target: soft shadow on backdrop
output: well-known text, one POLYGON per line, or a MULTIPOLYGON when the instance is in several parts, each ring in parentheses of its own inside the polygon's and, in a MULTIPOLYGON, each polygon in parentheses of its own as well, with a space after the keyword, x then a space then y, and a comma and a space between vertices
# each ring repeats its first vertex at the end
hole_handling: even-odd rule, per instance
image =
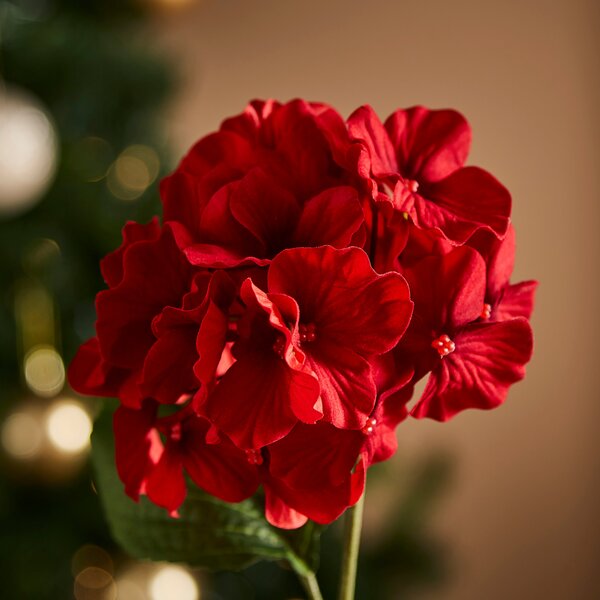
MULTIPOLYGON (((505 405, 493 413, 467 412, 447 424, 409 421, 399 429, 400 448, 397 462, 415 460, 434 449, 450 452, 458 464, 454 484, 429 527, 452 548, 453 582, 442 593, 445 600, 586 599, 599 596, 599 454, 597 446, 600 405, 596 381, 598 353, 600 170, 600 124, 597 108, 600 103, 599 5, 592 0, 479 2, 475 0, 394 2, 378 0, 363 3, 340 0, 258 0, 251 2, 204 0, 190 9, 159 19, 147 33, 154 46, 175 59, 184 86, 166 116, 166 125, 178 157, 200 136, 214 129, 225 116, 239 112, 251 97, 273 97, 284 100, 298 96, 331 103, 346 116, 360 104, 371 103, 383 118, 396 108, 415 104, 458 108, 469 118, 475 132, 471 161, 492 171, 513 192, 518 248, 515 280, 538 278, 541 283, 533 323, 537 347, 525 381, 514 387, 505 405)), ((372 501, 366 517, 376 523, 378 509, 372 501)))

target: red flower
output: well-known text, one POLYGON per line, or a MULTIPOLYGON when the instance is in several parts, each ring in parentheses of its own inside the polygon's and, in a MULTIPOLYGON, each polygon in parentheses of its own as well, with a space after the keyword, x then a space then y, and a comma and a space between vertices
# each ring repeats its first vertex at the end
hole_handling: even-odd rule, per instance
POLYGON ((161 186, 165 220, 184 223, 195 243, 186 251, 190 260, 195 265, 227 267, 250 262, 263 265, 280 250, 288 247, 330 244, 339 247, 365 241, 361 228, 363 217, 356 190, 349 186, 358 180, 349 166, 348 156, 351 148, 344 122, 336 112, 326 105, 296 100, 284 105, 272 101, 251 103, 242 114, 224 122, 220 131, 206 137, 195 145, 174 174, 165 180, 161 186))
POLYGON ((509 193, 492 175, 477 167, 464 167, 471 141, 471 131, 466 121, 458 112, 450 110, 431 111, 421 106, 393 113, 383 125, 371 107, 365 106, 355 111, 348 121, 350 136, 364 147, 359 164, 359 171, 364 178, 373 180, 371 187, 374 195, 382 184, 394 190, 394 207, 408 214, 418 227, 437 228, 449 239, 461 245, 478 229, 485 228, 500 237, 505 235, 509 222, 511 199, 509 193))
POLYGON ((294 299, 299 308, 299 340, 310 367, 316 374, 319 380, 325 420, 340 428, 361 429, 374 406, 376 395, 375 383, 369 360, 393 348, 404 333, 413 312, 406 281, 398 273, 376 274, 371 267, 367 255, 358 249, 335 250, 329 247, 312 249, 297 249, 284 251, 274 260, 269 270, 269 291, 272 296, 284 294, 294 299))
POLYGON ((244 452, 233 445, 225 436, 213 433, 209 435, 210 423, 186 408, 171 417, 157 418, 157 404, 147 400, 141 409, 134 410, 122 407, 117 410, 114 417, 117 468, 128 495, 135 499, 143 492, 156 504, 164 507, 174 514, 185 499, 186 491, 184 472, 203 490, 226 501, 237 502, 249 497, 255 492, 259 482, 257 468, 249 463, 244 452), (161 442, 160 433, 165 437, 165 443, 161 442))
POLYGON ((469 408, 490 409, 502 403, 511 384, 523 378, 525 365, 531 357, 532 347, 531 329, 526 319, 520 317, 500 322, 482 322, 480 318, 484 299, 486 279, 485 263, 479 254, 470 248, 461 247, 443 256, 426 258, 405 271, 415 303, 415 314, 406 336, 398 347, 399 360, 410 361, 414 366, 417 380, 431 370, 425 391, 411 414, 417 417, 428 417, 443 421, 460 411, 469 408))
POLYGON ((72 387, 77 391, 84 394, 118 396, 125 406, 138 408, 141 404, 143 396, 138 386, 146 355, 156 340, 151 327, 154 319, 168 306, 179 306, 191 283, 192 269, 175 242, 174 231, 179 229, 176 224, 166 226, 161 230, 155 219, 146 226, 130 223, 124 227, 122 246, 102 261, 101 268, 109 289, 99 293, 96 302, 98 317, 96 325, 97 337, 84 344, 71 364, 69 376, 72 387))
POLYGON ((122 246, 103 260, 101 267, 108 289, 98 294, 96 336, 82 345, 71 364, 68 378, 76 392, 120 398, 114 420, 117 468, 127 494, 136 500, 142 493, 174 515, 186 496, 185 474, 204 491, 231 503, 247 498, 262 484, 267 519, 276 526, 294 529, 309 520, 328 524, 361 497, 367 468, 392 456, 397 447, 396 429, 409 413, 407 406, 418 380, 429 375, 425 391, 409 414, 446 420, 465 408, 491 408, 502 403, 511 384, 522 378, 533 347, 529 322, 537 282, 510 283, 515 251, 508 192, 488 172, 465 165, 472 132, 461 114, 450 110, 432 111, 419 107, 395 112, 383 125, 370 107, 362 107, 345 123, 337 112, 323 104, 295 100, 286 104, 254 101, 241 114, 225 121, 218 131, 200 140, 161 186, 165 221, 125 225, 122 246), (161 405, 169 405, 170 417, 157 416, 161 405))

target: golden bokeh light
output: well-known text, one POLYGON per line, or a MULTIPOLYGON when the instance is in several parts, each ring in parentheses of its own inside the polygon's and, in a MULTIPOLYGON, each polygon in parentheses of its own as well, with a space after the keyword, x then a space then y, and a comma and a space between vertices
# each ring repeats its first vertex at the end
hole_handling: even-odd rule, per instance
POLYGON ((149 588, 151 600, 198 600, 200 596, 199 587, 195 579, 188 570, 180 566, 173 565, 169 565, 160 568, 150 581, 149 588))
POLYGON ((36 457, 40 452, 43 440, 43 431, 39 421, 32 415, 25 412, 16 412, 9 416, 2 425, 1 436, 2 445, 7 453, 13 457, 19 459, 30 459, 36 457))
POLYGON ((111 556, 102 548, 96 545, 90 544, 85 544, 78 549, 72 557, 71 568, 74 577, 88 567, 97 567, 111 574, 114 572, 114 565, 111 556))
POLYGON ((92 422, 88 413, 79 402, 66 400, 57 403, 48 410, 46 421, 46 430, 49 440, 56 449, 67 454, 77 454, 86 451, 89 447, 90 442, 89 438, 92 430, 92 422))
POLYGON ((98 567, 87 567, 77 574, 74 584, 74 596, 76 600, 117 600, 117 588, 114 580, 111 574, 107 571, 98 567))
POLYGON ((148 600, 148 596, 141 585, 137 582, 124 578, 117 581, 117 600, 148 600))
POLYGON ((131 145, 124 150, 110 168, 107 177, 107 184, 112 194, 119 199, 127 201, 134 200, 141 196, 144 192, 155 180, 159 173, 160 163, 157 153, 151 147, 143 145, 131 145))
POLYGON ((25 357, 24 362, 24 375, 26 383, 30 390, 37 395, 43 397, 52 397, 59 393, 63 388, 65 381, 65 368, 61 357, 53 347, 49 346, 38 346, 29 351, 25 357))

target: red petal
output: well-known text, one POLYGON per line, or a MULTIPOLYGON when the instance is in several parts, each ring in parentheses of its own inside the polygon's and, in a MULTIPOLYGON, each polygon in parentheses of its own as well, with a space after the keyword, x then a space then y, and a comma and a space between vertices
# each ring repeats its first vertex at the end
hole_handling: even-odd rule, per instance
MULTIPOLYGON (((421 325, 425 336, 435 332, 439 335, 476 320, 481 313, 484 301, 485 285, 485 264, 481 256, 471 248, 459 247, 445 255, 427 257, 405 271, 415 305, 415 315, 411 328, 421 325)), ((429 345, 433 338, 426 340, 429 345)), ((407 336, 411 334, 410 329, 407 336)))
POLYGON ((398 170, 394 148, 391 143, 388 135, 381 121, 373 109, 368 104, 357 109, 348 119, 348 130, 351 138, 364 144, 368 151, 368 161, 369 167, 366 174, 371 173, 377 177, 384 177, 397 174, 398 170))
POLYGON ((343 186, 328 189, 308 200, 305 204, 293 237, 293 242, 288 246, 316 246, 327 244, 340 248, 348 246, 364 221, 364 216, 355 188, 343 186))
POLYGON ((227 340, 228 324, 228 318, 221 308, 211 301, 209 305, 197 335, 196 342, 196 357, 198 359, 193 368, 195 374, 199 381, 206 385, 214 380, 227 340))
POLYGON ((270 486, 264 485, 265 497, 265 515, 268 522, 274 526, 283 529, 296 529, 303 526, 307 522, 308 518, 292 508, 284 502, 270 486))
POLYGON ((191 417, 186 420, 183 444, 184 448, 182 460, 186 470, 194 482, 206 492, 228 502, 239 502, 251 496, 256 490, 258 486, 258 478, 257 469, 249 463, 244 452, 236 447, 227 439, 221 436, 219 443, 209 444, 204 441, 209 428, 209 423, 202 418, 191 417))
POLYGON ((249 265, 253 265, 264 266, 270 263, 270 259, 260 259, 250 256, 244 256, 237 253, 236 251, 223 248, 217 245, 203 244, 195 244, 185 249, 185 254, 190 263, 195 266, 214 269, 223 268, 231 268, 249 265))
POLYGON ((119 407, 114 414, 113 421, 113 426, 115 438, 115 458, 117 470, 121 480, 125 485, 125 492, 136 501, 144 490, 147 477, 156 460, 155 455, 162 445, 154 429, 155 415, 156 411, 154 405, 149 403, 139 410, 135 410, 119 407))
POLYGON ((371 368, 367 360, 350 349, 325 342, 321 342, 307 354, 308 364, 317 376, 320 387, 323 410, 323 418, 337 427, 347 429, 361 429, 374 406, 376 395, 376 387, 372 377, 371 368))
POLYGON ((199 383, 194 376, 193 367, 197 359, 196 346, 197 325, 193 323, 187 326, 174 327, 163 333, 151 348, 145 359, 141 389, 145 395, 154 398, 161 403, 170 404, 175 404, 182 394, 191 393, 198 387, 199 383))
POLYGON ((236 182, 222 187, 210 200, 201 216, 199 235, 204 245, 212 245, 223 248, 229 253, 240 257, 249 256, 264 256, 265 249, 264 244, 235 218, 232 213, 232 203, 238 194, 240 183, 236 182))
MULTIPOLYGON (((314 521, 321 524, 328 524, 335 520, 350 506, 356 503, 362 495, 365 482, 365 469, 364 462, 361 458, 357 464, 354 473, 350 474, 344 482, 339 485, 327 485, 323 487, 312 486, 308 488, 293 488, 287 485, 281 480, 274 477, 269 477, 263 486, 277 496, 290 507, 314 521)), ((314 468, 319 468, 317 464, 314 468)))
POLYGON ((205 175, 215 167, 221 164, 226 164, 237 169, 238 171, 245 170, 255 162, 255 158, 252 145, 247 140, 233 132, 225 131, 219 131, 204 137, 193 146, 181 163, 179 170, 192 174, 197 177, 205 175))
POLYGON ((468 155, 471 141, 471 131, 467 122, 461 114, 453 110, 428 110, 420 105, 406 110, 400 110, 392 114, 385 122, 385 128, 395 152, 399 171, 402 176, 422 182, 435 182, 449 175, 464 164, 468 155))
POLYGON ((504 289, 508 284, 513 271, 515 255, 515 231, 511 224, 508 229, 507 233, 503 240, 499 240, 490 232, 486 230, 479 230, 469 239, 468 244, 479 252, 485 259, 487 266, 487 283, 486 300, 493 305, 499 300, 504 289))
POLYGON ((344 431, 325 423, 313 425, 299 424, 284 438, 269 446, 269 469, 271 474, 293 488, 318 488, 340 484, 348 479, 358 459, 364 440, 364 435, 357 431, 344 431))
POLYGON ((511 384, 523 378, 525 373, 525 364, 530 360, 532 351, 532 333, 528 322, 522 318, 516 318, 508 321, 472 324, 463 329, 456 338, 456 350, 439 361, 438 365, 431 374, 422 397, 412 411, 411 415, 420 418, 427 417, 441 421, 448 420, 455 414, 467 408, 490 409, 498 406, 503 402, 511 384))
POLYGON ((166 306, 179 306, 183 295, 189 288, 191 276, 191 268, 175 242, 170 226, 165 226, 158 240, 137 242, 125 255, 123 279, 116 288, 99 293, 96 302, 98 317, 96 328, 103 358, 112 365, 127 368, 135 368, 140 367, 149 348, 155 340, 151 327, 152 320, 166 306))
POLYGON ((231 198, 230 205, 233 216, 242 225, 257 239, 261 242, 266 252, 262 256, 270 256, 275 254, 282 248, 287 246, 300 213, 300 208, 293 195, 283 188, 279 186, 260 169, 256 168, 250 171, 239 183, 231 198))
POLYGON ((268 276, 270 292, 287 294, 296 300, 300 308, 300 320, 304 323, 314 323, 317 327, 317 337, 367 356, 382 353, 394 347, 408 325, 412 311, 407 283, 401 275, 394 273, 379 275, 372 269, 367 255, 361 249, 351 248, 340 250, 326 246, 318 248, 299 248, 283 251, 272 262, 268 276))
POLYGON ((336 132, 343 131, 341 117, 337 117, 337 127, 332 133, 331 127, 336 127, 333 109, 329 108, 326 116, 323 105, 313 105, 302 100, 297 99, 273 110, 266 120, 262 130, 264 145, 276 150, 278 158, 285 167, 284 175, 286 183, 299 199, 303 200, 311 197, 325 188, 335 185, 340 181, 341 170, 334 158, 334 151, 338 154, 338 148, 331 145, 330 139, 337 138, 336 132))
POLYGON ((511 198, 508 190, 491 175, 485 171, 476 167, 463 167, 437 183, 420 187, 418 194, 408 194, 402 183, 396 185, 395 200, 400 210, 406 210, 419 227, 437 228, 443 232, 447 238, 459 244, 464 243, 478 228, 484 228, 494 232, 497 237, 505 236, 509 223, 511 208, 511 198))
POLYGON ((123 264, 125 252, 135 243, 141 241, 157 239, 159 237, 160 229, 158 218, 154 217, 148 224, 144 225, 133 222, 128 222, 123 228, 122 233, 123 241, 120 247, 103 258, 100 262, 100 266, 103 278, 109 287, 116 287, 122 279, 123 275, 123 264))
POLYGON ((292 409, 293 405, 305 406, 308 411, 316 402, 319 392, 318 383, 312 375, 295 371, 274 353, 269 355, 258 352, 248 352, 232 365, 209 396, 204 407, 206 415, 240 447, 249 449, 260 448, 285 436, 297 422, 298 418, 292 409))
POLYGON ((159 460, 152 470, 148 478, 146 492, 150 500, 157 505, 165 508, 170 512, 172 516, 177 516, 176 510, 178 509, 185 499, 187 492, 183 470, 182 459, 179 446, 176 442, 168 441, 159 460))
POLYGON ((533 310, 535 294, 538 285, 538 281, 524 281, 514 285, 506 286, 499 302, 492 310, 492 319, 499 321, 506 320, 517 317, 522 317, 529 319, 533 310))
POLYGON ((127 375, 127 371, 113 369, 111 374, 120 374, 120 377, 107 377, 106 366, 101 358, 98 338, 92 338, 80 346, 68 369, 68 377, 71 387, 80 394, 114 397, 118 395, 119 386, 127 375))

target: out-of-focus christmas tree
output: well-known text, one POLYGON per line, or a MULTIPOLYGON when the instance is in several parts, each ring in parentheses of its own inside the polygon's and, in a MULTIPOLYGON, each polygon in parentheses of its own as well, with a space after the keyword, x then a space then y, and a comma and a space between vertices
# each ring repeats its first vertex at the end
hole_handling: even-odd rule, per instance
POLYGON ((121 225, 128 219, 145 221, 158 211, 157 180, 166 169, 164 141, 158 126, 159 111, 173 88, 173 72, 140 36, 140 23, 152 6, 120 0, 1 0, 0 5, 0 503, 0 589, 2 598, 72 598, 110 598, 114 585, 110 554, 116 550, 103 520, 87 459, 91 422, 98 407, 72 394, 65 382, 65 366, 79 344, 93 332, 93 296, 102 287, 98 259, 119 243, 121 225))
MULTIPOLYGON (((159 212, 157 180, 170 168, 159 124, 160 109, 173 91, 176 70, 153 52, 139 30, 145 16, 155 11, 180 8, 194 0, 0 0, 0 589, 2 598, 101 600, 194 600, 202 583, 203 597, 217 599, 293 597, 301 593, 294 575, 265 562, 238 574, 225 573, 212 576, 177 566, 154 565, 130 561, 113 543, 96 496, 88 457, 91 422, 108 402, 78 398, 66 385, 65 367, 80 343, 94 334, 93 296, 103 287, 98 265, 100 258, 119 244, 121 226, 126 220, 146 221, 159 212)), ((423 532, 424 517, 447 475, 447 463, 435 461, 425 463, 405 481, 384 536, 365 550, 358 589, 367 597, 396 598, 425 582, 440 580, 444 572, 440 551, 423 532)), ((334 590, 340 542, 335 527, 323 535, 324 590, 334 590)))

